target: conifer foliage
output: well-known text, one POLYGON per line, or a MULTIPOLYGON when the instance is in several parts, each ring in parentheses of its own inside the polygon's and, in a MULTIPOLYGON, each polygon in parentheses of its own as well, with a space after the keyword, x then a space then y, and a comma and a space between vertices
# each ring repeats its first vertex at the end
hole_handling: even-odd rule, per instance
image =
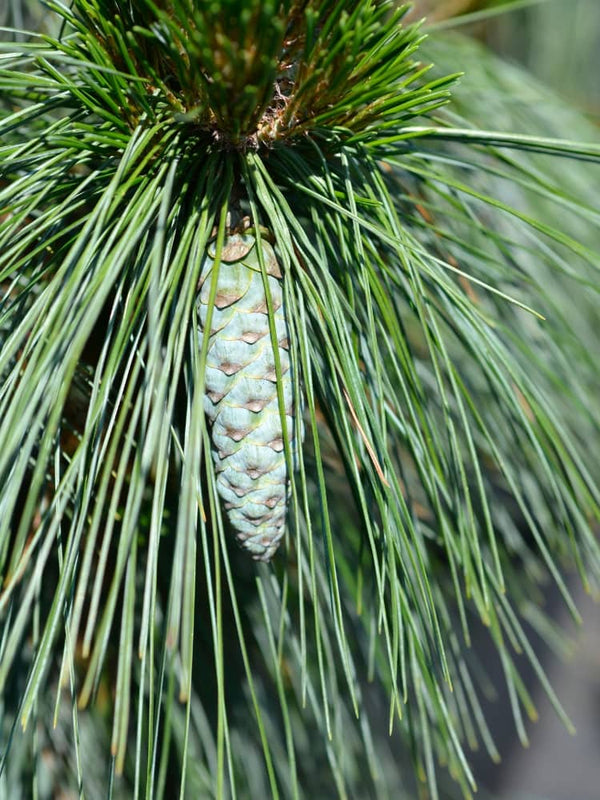
POLYGON ((586 234, 599 213, 543 166, 552 160, 600 162, 600 147, 565 139, 481 130, 448 105, 457 74, 439 76, 421 58, 422 28, 405 22, 407 9, 387 0, 83 0, 50 2, 46 33, 10 35, 0 43, 0 535, 0 687, 4 708, 1 770, 23 793, 52 798, 52 783, 87 797, 385 797, 403 782, 413 798, 412 773, 432 799, 447 772, 467 796, 476 788, 466 752, 482 741, 492 758, 499 756, 481 704, 494 670, 470 652, 472 628, 486 629, 522 741, 527 740, 522 715, 536 713, 520 671, 527 661, 563 716, 523 624, 548 632, 542 597, 551 580, 577 617, 562 571, 576 565, 587 588, 598 585, 600 554, 593 529, 600 513, 598 409, 588 400, 599 387, 588 341, 599 258, 586 234))

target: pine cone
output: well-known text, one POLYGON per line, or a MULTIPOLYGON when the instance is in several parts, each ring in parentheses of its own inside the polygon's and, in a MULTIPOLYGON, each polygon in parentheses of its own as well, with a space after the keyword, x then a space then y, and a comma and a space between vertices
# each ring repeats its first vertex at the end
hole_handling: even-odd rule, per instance
MULTIPOLYGON (((217 475, 217 487, 238 540, 254 559, 268 561, 274 554, 284 533, 289 487, 281 417, 279 408, 274 350, 272 344, 263 277, 260 266, 257 240, 252 234, 227 235, 222 251, 215 302, 212 317, 205 377, 205 411, 212 424, 213 458, 217 475)), ((281 273, 273 248, 263 237, 260 242, 274 313, 288 438, 292 449, 292 461, 297 459, 297 425, 290 368, 288 331, 281 282, 281 273)), ((201 347, 207 316, 215 251, 213 242, 209 247, 202 269, 198 309, 201 347)))

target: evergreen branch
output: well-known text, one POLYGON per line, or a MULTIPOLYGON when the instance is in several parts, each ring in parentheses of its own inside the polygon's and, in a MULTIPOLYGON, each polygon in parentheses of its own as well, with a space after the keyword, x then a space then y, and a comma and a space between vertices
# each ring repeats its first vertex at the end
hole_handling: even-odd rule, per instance
MULTIPOLYGON (((473 625, 485 625, 506 684, 517 733, 526 742, 523 716, 537 713, 520 669, 527 660, 563 720, 567 720, 522 626, 552 580, 577 619, 564 567, 575 564, 591 588, 600 577, 598 459, 590 446, 598 431, 597 372, 592 350, 597 272, 595 190, 586 171, 570 186, 548 155, 596 162, 600 148, 555 135, 550 124, 531 134, 499 133, 438 108, 460 92, 453 54, 448 74, 432 75, 419 59, 424 37, 391 2, 326 0, 206 4, 187 0, 75 0, 71 8, 49 6, 65 26, 60 33, 2 45, 0 80, 0 456, 1 690, 8 699, 22 664, 28 676, 12 708, 22 726, 34 720, 49 681, 68 688, 82 709, 114 694, 105 725, 112 788, 132 783, 140 797, 163 793, 174 769, 182 796, 379 796, 385 771, 397 790, 396 754, 408 749, 433 798, 442 795, 436 761, 446 764, 467 797, 476 785, 465 751, 481 738, 494 759, 499 754, 479 701, 488 677, 468 649, 473 625), (277 460, 278 486, 248 503, 245 521, 260 538, 267 505, 281 499, 289 532, 272 566, 250 564, 229 542, 247 536, 230 512, 277 460), (263 424, 265 386, 277 426, 250 448, 242 441, 263 424), (255 394, 237 395, 238 353, 255 394), (387 705, 389 741, 371 711, 387 705), (223 396, 231 425, 219 418, 223 396)), ((88 767, 77 745, 75 775, 86 782, 88 767)), ((90 712, 70 712, 76 738, 90 712)))

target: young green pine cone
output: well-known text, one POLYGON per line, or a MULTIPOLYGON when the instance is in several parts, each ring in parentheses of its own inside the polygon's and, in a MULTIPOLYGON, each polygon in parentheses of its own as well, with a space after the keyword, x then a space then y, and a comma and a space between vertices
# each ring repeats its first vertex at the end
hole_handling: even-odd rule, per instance
MULTIPOLYGON (((216 469, 218 490, 237 538, 256 560, 268 561, 273 556, 284 533, 289 489, 289 484, 277 387, 277 376, 265 292, 258 251, 261 247, 273 309, 281 373, 280 378, 284 402, 287 434, 292 450, 292 462, 297 460, 297 425, 302 424, 295 412, 290 366, 288 332, 281 282, 281 274, 273 248, 263 237, 259 244, 253 234, 245 233, 227 235, 222 249, 216 294, 212 317, 205 377, 205 411, 212 424, 213 457, 216 469)), ((214 241, 209 247, 202 269, 198 309, 201 345, 207 317, 215 255, 214 241)))

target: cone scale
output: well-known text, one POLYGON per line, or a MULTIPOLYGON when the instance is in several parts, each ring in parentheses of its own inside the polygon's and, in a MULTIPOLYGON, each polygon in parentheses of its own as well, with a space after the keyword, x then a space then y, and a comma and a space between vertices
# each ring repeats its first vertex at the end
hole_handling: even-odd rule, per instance
POLYGON ((278 380, 281 385, 287 434, 293 463, 297 460, 298 435, 290 365, 288 328, 282 288, 282 276, 273 248, 263 236, 259 240, 249 232, 226 235, 218 263, 215 242, 209 244, 201 272, 198 307, 200 347, 206 334, 213 270, 218 269, 216 293, 211 319, 206 363, 204 408, 211 425, 212 453, 216 474, 217 489, 237 540, 257 560, 270 561, 284 535, 290 487, 278 393, 278 380), (264 268, 273 311, 279 363, 278 373, 271 333, 261 259, 264 268))

